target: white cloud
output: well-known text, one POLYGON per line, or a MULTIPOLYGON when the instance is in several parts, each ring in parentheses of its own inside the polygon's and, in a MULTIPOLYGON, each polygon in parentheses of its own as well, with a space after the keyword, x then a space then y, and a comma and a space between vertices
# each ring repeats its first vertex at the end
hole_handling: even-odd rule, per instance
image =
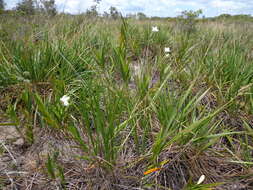
POLYGON ((60 12, 61 11, 62 11, 70 13, 74 13, 74 14, 86 11, 87 9, 91 7, 94 3, 92 0, 84 0, 86 1, 80 0, 57 0, 55 1, 60 12))
POLYGON ((248 6, 246 2, 234 1, 230 1, 218 0, 214 0, 210 3, 213 8, 217 8, 221 10, 221 11, 228 12, 229 12, 229 11, 233 13, 244 9, 248 6))

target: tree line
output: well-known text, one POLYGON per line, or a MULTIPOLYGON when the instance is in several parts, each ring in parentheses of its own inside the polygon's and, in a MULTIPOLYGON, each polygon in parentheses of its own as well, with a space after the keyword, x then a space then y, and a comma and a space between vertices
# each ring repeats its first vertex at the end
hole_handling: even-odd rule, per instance
MULTIPOLYGON (((52 16, 55 16, 57 13, 57 9, 56 5, 55 0, 23 0, 16 4, 16 5, 10 13, 14 11, 23 15, 32 15, 40 13, 52 16)), ((90 17, 95 17, 100 16, 98 12, 98 6, 101 1, 102 0, 94 0, 94 5, 89 8, 84 14, 90 17)), ((116 19, 121 17, 121 15, 120 11, 118 11, 116 7, 110 7, 108 12, 105 11, 102 16, 104 17, 116 19)), ((3 13, 5 9, 6 4, 4 0, 0 0, 0 13, 3 13)))
MULTIPOLYGON (((39 14, 37 13, 45 14, 51 16, 53 16, 57 15, 57 9, 55 0, 21 0, 20 2, 16 4, 12 11, 17 12, 23 15, 30 15, 39 14)), ((176 19, 181 19, 186 20, 192 22, 202 14, 202 10, 197 10, 199 11, 183 11, 179 16, 175 18, 169 17, 164 18, 158 17, 149 17, 144 14, 145 13, 139 12, 135 14, 128 14, 124 17, 130 18, 133 18, 137 19, 142 20, 149 18, 155 20, 161 20, 168 19, 172 21, 176 19)), ((89 8, 84 14, 89 17, 96 17, 100 16, 105 18, 109 18, 116 19, 121 17, 121 14, 119 10, 115 7, 111 6, 108 11, 106 11, 102 14, 98 14, 98 5, 100 4, 101 0, 94 0, 94 5, 89 8)), ((252 20, 253 18, 251 15, 241 15, 243 14, 238 15, 222 14, 220 15, 215 17, 209 18, 204 17, 206 16, 202 16, 202 20, 219 20, 223 19, 230 20, 252 20)), ((3 1, 5 0, 0 0, 0 14, 4 12, 6 5, 7 4, 3 1)))
MULTIPOLYGON (((53 16, 57 14, 56 3, 55 5, 55 0, 22 0, 14 7, 13 11, 16 11, 20 13, 21 14, 29 15, 33 15, 37 13, 41 13, 53 16)), ((5 9, 6 3, 3 1, 5 0, 0 0, 0 10, 2 13, 5 9)))

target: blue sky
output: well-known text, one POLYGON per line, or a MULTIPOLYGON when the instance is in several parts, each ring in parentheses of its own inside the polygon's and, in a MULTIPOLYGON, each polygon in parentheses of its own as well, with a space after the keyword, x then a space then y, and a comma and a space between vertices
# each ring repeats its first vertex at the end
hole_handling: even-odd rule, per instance
MULTIPOLYGON (((99 12, 103 13, 103 12, 108 10, 110 6, 114 6, 124 14, 142 12, 149 16, 160 16, 164 17, 169 16, 171 17, 179 15, 183 10, 193 10, 202 9, 205 16, 209 17, 218 15, 223 13, 234 14, 249 14, 253 15, 253 0, 102 0, 99 6, 99 12)), ((83 12, 94 4, 93 0, 55 0, 57 5, 58 10, 75 14, 78 13, 83 12)), ((22 0, 5 0, 8 9, 13 8, 17 2, 22 0)))

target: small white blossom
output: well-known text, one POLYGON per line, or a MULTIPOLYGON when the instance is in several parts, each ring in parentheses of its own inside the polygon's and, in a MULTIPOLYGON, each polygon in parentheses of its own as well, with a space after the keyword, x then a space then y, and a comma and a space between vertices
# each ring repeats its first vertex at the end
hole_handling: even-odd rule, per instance
POLYGON ((63 104, 65 106, 69 106, 69 101, 70 97, 66 95, 65 95, 61 98, 60 99, 60 100, 63 104))
POLYGON ((159 30, 157 26, 152 26, 152 32, 158 32, 159 30))
POLYGON ((165 53, 171 53, 171 51, 170 47, 165 47, 164 50, 165 53))
POLYGON ((171 52, 171 51, 170 47, 166 47, 164 48, 165 56, 165 57, 169 57, 171 52))
POLYGON ((205 175, 201 175, 197 183, 198 185, 202 183, 205 179, 205 175))

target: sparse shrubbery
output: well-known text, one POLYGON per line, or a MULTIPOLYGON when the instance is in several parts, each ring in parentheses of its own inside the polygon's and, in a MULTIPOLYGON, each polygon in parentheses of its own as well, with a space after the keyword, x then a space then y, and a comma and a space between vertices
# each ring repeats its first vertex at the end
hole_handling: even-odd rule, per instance
POLYGON ((0 15, 2 13, 5 7, 5 4, 3 0, 0 0, 0 15))
POLYGON ((30 15, 34 15, 36 11, 35 2, 34 0, 23 0, 17 4, 16 9, 19 12, 23 14, 30 15))
POLYGON ((19 14, 24 15, 28 15, 43 14, 51 16, 55 16, 57 13, 56 7, 55 0, 43 0, 39 1, 31 0, 23 0, 19 2, 15 8, 15 9, 19 14))
POLYGON ((196 11, 183 11, 181 15, 179 16, 178 25, 179 25, 179 29, 188 34, 190 34, 196 31, 197 18, 202 14, 202 10, 198 10, 196 11))

